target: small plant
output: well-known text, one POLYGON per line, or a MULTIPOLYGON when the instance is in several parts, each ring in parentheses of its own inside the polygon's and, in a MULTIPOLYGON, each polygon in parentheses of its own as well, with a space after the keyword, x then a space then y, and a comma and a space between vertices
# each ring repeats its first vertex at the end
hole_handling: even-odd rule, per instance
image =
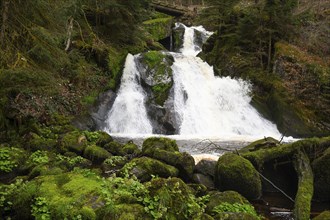
POLYGON ((28 158, 29 163, 35 164, 36 165, 45 164, 49 162, 49 158, 46 151, 42 151, 38 150, 39 151, 36 151, 30 155, 29 160, 28 158))
POLYGON ((48 205, 46 198, 42 197, 37 197, 35 200, 35 201, 31 208, 32 208, 31 211, 32 216, 34 216, 36 220, 46 220, 51 219, 50 213, 48 205))
POLYGON ((16 182, 8 185, 1 185, 0 188, 0 214, 2 211, 10 211, 12 204, 13 204, 11 200, 12 196, 18 192, 24 185, 23 180, 19 179, 17 179, 16 182))
POLYGON ((0 149, 0 171, 7 173, 11 172, 13 169, 14 168, 18 166, 12 159, 10 155, 10 153, 9 149, 0 149))
POLYGON ((83 132, 86 137, 88 141, 93 142, 97 141, 100 137, 100 133, 96 131, 97 132, 91 132, 85 131, 83 132))
POLYGON ((115 166, 119 164, 124 163, 126 161, 125 157, 119 156, 113 156, 109 158, 104 161, 104 165, 105 164, 112 166, 115 166))

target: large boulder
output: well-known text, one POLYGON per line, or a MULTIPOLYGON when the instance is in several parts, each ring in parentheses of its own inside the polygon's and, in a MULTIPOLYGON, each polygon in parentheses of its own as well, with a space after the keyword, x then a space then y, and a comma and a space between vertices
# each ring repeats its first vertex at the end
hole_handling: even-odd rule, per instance
POLYGON ((203 159, 197 163, 195 167, 195 171, 196 173, 200 173, 210 177, 214 178, 217 161, 213 160, 203 159))
POLYGON ((87 140, 84 134, 81 132, 77 130, 75 130, 65 134, 60 141, 60 150, 63 152, 71 151, 76 153, 78 154, 82 154, 87 146, 88 145, 87 140))
POLYGON ((330 201, 330 148, 328 148, 323 154, 322 156, 313 161, 312 166, 314 177, 314 197, 322 201, 330 201))
POLYGON ((124 166, 121 170, 121 175, 125 176, 126 174, 135 175, 141 182, 145 182, 150 180, 153 176, 157 176, 166 178, 169 177, 174 177, 178 176, 179 171, 174 167, 170 165, 168 165, 158 160, 146 157, 139 157, 141 158, 136 158, 132 160, 124 166))
POLYGON ((216 191, 212 191, 209 193, 210 197, 208 202, 206 205, 206 212, 210 214, 211 214, 214 208, 219 205, 223 203, 236 204, 234 203, 243 204, 249 204, 249 201, 237 192, 233 191, 226 191, 222 192, 216 191))
POLYGON ((84 151, 84 157, 92 161, 93 163, 100 164, 106 159, 112 156, 108 151, 102 148, 95 145, 91 145, 87 147, 86 148, 84 151))
POLYGON ((170 134, 175 134, 175 127, 171 121, 171 115, 173 114, 169 99, 171 90, 173 83, 173 78, 172 71, 171 67, 175 59, 168 53, 157 51, 148 51, 150 52, 143 53, 138 57, 139 63, 138 67, 140 71, 141 79, 141 83, 148 95, 147 104, 147 108, 148 114, 153 124, 154 131, 155 133, 170 134))
POLYGON ((164 162, 175 167, 180 170, 179 176, 185 180, 191 180, 193 173, 195 165, 194 159, 192 156, 185 152, 182 153, 178 151, 178 147, 175 141, 165 138, 149 138, 143 143, 142 154, 146 156, 151 157, 164 162))
POLYGON ((314 218, 312 219, 315 220, 326 220, 330 219, 330 211, 323 211, 323 212, 314 218))
POLYGON ((215 186, 220 190, 233 190, 238 192, 244 196, 249 199, 256 199, 260 197, 262 193, 261 180, 259 175, 257 171, 253 166, 250 161, 242 157, 232 153, 227 153, 218 159, 215 175, 215 186))

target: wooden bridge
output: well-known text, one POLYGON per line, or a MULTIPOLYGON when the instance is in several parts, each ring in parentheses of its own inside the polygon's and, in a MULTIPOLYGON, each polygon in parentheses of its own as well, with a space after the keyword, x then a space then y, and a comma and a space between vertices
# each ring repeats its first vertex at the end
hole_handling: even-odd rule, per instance
POLYGON ((178 16, 183 15, 187 13, 190 13, 197 12, 199 8, 203 7, 204 3, 204 0, 152 0, 151 6, 152 5, 155 9, 155 10, 169 14, 178 16))

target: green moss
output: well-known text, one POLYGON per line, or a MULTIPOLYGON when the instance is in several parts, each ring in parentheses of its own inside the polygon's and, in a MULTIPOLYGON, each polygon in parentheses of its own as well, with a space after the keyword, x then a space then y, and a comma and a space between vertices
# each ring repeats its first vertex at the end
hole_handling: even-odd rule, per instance
POLYGON ((243 153, 242 156, 249 160, 256 166, 260 169, 264 163, 265 162, 278 158, 286 156, 292 156, 295 151, 296 153, 299 149, 309 153, 310 158, 312 158, 316 155, 313 156, 313 152, 317 151, 322 153, 326 148, 325 146, 328 146, 330 142, 330 137, 326 137, 324 138, 312 138, 298 141, 293 143, 281 145, 275 148, 270 148, 260 149, 257 151, 243 153))
POLYGON ((84 157, 90 160, 94 163, 98 163, 99 164, 103 162, 103 161, 111 156, 112 156, 108 151, 102 148, 95 145, 89 145, 84 151, 84 157))
POLYGON ((193 157, 187 153, 182 153, 178 151, 173 152, 157 148, 153 148, 151 149, 145 150, 143 154, 145 155, 156 159, 162 161, 179 169, 180 174, 179 172, 180 177, 184 179, 184 180, 188 180, 192 179, 193 172, 195 167, 195 162, 193 157))
POLYGON ((152 153, 154 149, 161 149, 163 150, 172 152, 179 151, 179 149, 177 145, 175 140, 167 139, 169 138, 157 137, 152 137, 147 139, 143 142, 142 149, 142 153, 148 154, 149 152, 152 153))
POLYGON ((260 177, 258 173, 251 163, 251 162, 247 160, 242 157, 232 153, 227 153, 219 158, 216 168, 215 179, 215 184, 218 189, 223 190, 233 190, 238 192, 249 199, 255 199, 261 197, 261 181, 260 177))
POLYGON ((40 136, 34 133, 31 133, 30 140, 28 141, 28 145, 33 151, 42 150, 47 150, 51 151, 52 150, 56 150, 57 140, 57 138, 46 138, 42 136, 40 136))
POLYGON ((142 220, 147 219, 145 220, 151 219, 153 218, 149 217, 145 211, 143 206, 139 204, 120 204, 118 205, 117 205, 111 210, 107 213, 105 214, 104 219, 109 219, 128 220, 142 220))
POLYGON ((166 17, 164 18, 160 18, 144 21, 143 24, 145 28, 149 33, 153 41, 158 41, 167 37, 170 36, 171 32, 171 29, 173 21, 173 17, 166 17))
POLYGON ((204 211, 204 206, 202 201, 198 198, 193 195, 191 190, 181 179, 175 178, 161 179, 163 178, 154 178, 148 185, 148 189, 150 192, 151 197, 158 199, 157 207, 155 207, 155 211, 158 211, 159 218, 164 219, 200 219, 204 211))
POLYGON ((325 220, 330 219, 330 211, 323 211, 323 212, 314 218, 312 219, 315 220, 325 220))
POLYGON ((307 155, 301 151, 298 151, 295 155, 294 166, 296 171, 298 175, 298 189, 296 194, 294 208, 293 213, 294 219, 308 219, 310 218, 310 214, 312 202, 313 193, 314 189, 313 184, 314 179, 312 170, 307 155))
POLYGON ((136 155, 140 154, 141 150, 139 149, 137 145, 132 142, 129 142, 123 146, 123 150, 125 153, 126 154, 131 154, 136 155))
POLYGON ((125 154, 124 150, 123 149, 123 145, 115 141, 114 141, 107 143, 104 147, 107 151, 114 155, 120 156, 124 156, 125 154))
POLYGON ((66 151, 72 151, 79 154, 83 154, 82 153, 87 146, 87 141, 85 135, 81 132, 77 130, 70 132, 65 134, 60 142, 60 149, 65 152, 66 151))
POLYGON ((217 206, 223 204, 221 203, 238 204, 249 204, 249 201, 237 192, 233 191, 228 191, 220 192, 216 191, 212 191, 209 193, 210 197, 208 203, 205 205, 207 206, 206 211, 209 214, 213 214, 213 209, 217 206))
POLYGON ((134 175, 143 182, 150 180, 152 177, 152 175, 166 178, 171 176, 174 177, 178 176, 178 170, 174 167, 170 165, 168 165, 160 161, 151 158, 145 157, 139 157, 141 158, 136 158, 124 166, 121 171, 123 173, 127 167, 130 167, 130 165, 134 165, 130 171, 129 172, 133 175, 134 175))

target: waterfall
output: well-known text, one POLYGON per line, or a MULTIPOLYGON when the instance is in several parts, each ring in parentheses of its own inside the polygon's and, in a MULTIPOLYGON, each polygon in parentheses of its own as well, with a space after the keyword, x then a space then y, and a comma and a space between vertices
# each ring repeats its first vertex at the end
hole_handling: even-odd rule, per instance
MULTIPOLYGON (((184 135, 213 136, 217 136, 226 137, 235 135, 254 136, 261 136, 259 135, 281 137, 275 125, 265 119, 250 105, 251 97, 249 96, 250 90, 250 84, 242 80, 238 80, 227 77, 214 77, 213 68, 196 56, 201 50, 200 48, 195 46, 194 41, 194 28, 185 27, 184 43, 180 54, 173 53, 175 61, 172 67, 174 76, 174 107, 177 114, 177 119, 181 124, 179 134, 184 135)), ((200 27, 197 29, 207 35, 211 35, 200 27)))
MULTIPOLYGON (((206 40, 212 33, 207 31, 202 27, 187 27, 183 25, 185 30, 183 44, 180 53, 169 52, 174 58, 174 62, 172 66, 174 83, 172 89, 171 98, 173 117, 179 126, 176 133, 181 136, 210 137, 225 138, 237 136, 247 136, 256 138, 267 136, 271 136, 279 138, 280 134, 275 125, 261 116, 250 104, 251 99, 250 94, 250 84, 240 79, 232 79, 228 77, 218 77, 214 76, 213 68, 196 56, 201 50, 201 43, 196 43, 196 32, 200 34, 199 39, 206 40)), ((137 55, 134 56, 130 54, 127 57, 119 91, 115 101, 109 113, 105 130, 110 133, 119 133, 127 136, 141 134, 152 134, 153 129, 150 121, 148 115, 146 99, 146 93, 140 83, 140 74, 137 67, 137 55)))
POLYGON ((112 133, 137 134, 135 133, 144 134, 152 134, 152 127, 150 122, 148 119, 146 110, 145 105, 145 95, 143 89, 140 84, 139 81, 140 74, 137 68, 135 56, 128 54, 126 60, 121 81, 121 85, 114 103, 109 113, 108 117, 106 121, 107 127, 106 125, 105 131, 112 133))

